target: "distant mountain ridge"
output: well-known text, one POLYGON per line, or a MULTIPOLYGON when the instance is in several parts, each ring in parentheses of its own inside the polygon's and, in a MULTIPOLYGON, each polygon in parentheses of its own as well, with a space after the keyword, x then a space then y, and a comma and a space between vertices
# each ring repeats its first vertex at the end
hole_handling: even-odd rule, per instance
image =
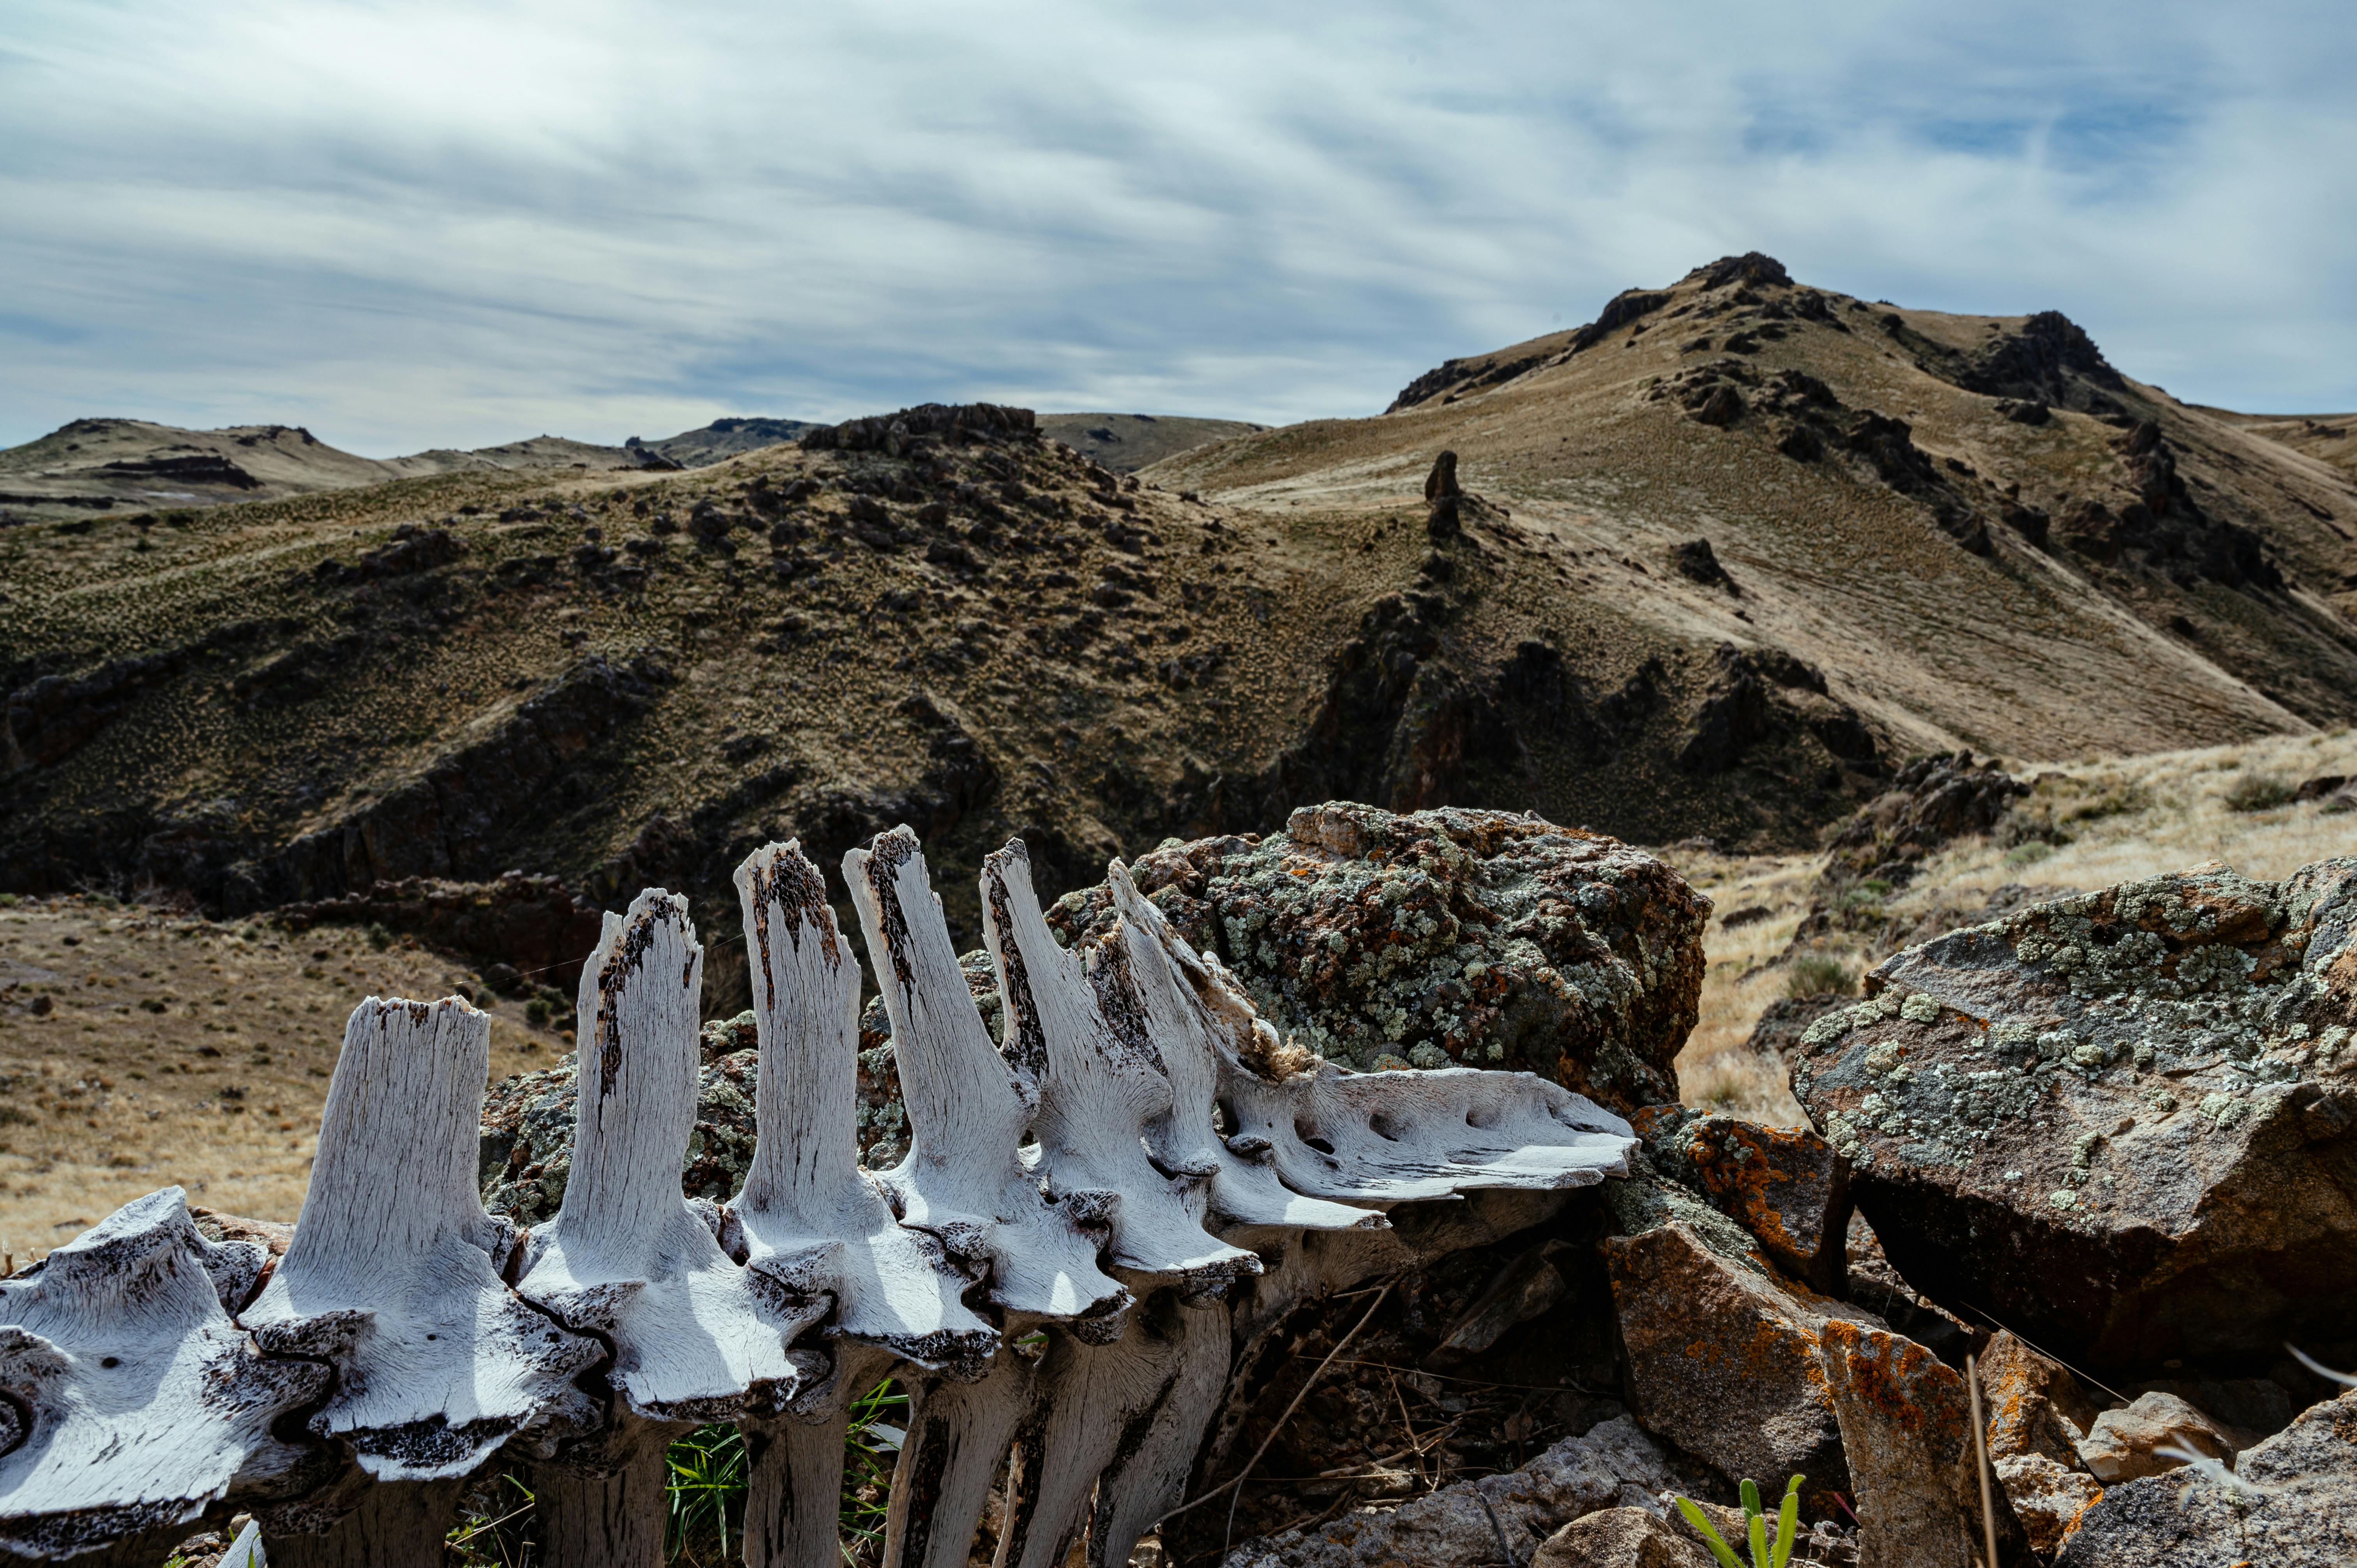
MULTIPOLYGON (((438 448, 389 459, 370 459, 328 446, 302 426, 269 424, 197 431, 133 418, 80 418, 31 443, 0 451, 0 524, 78 516, 119 510, 161 510, 272 499, 437 474, 479 471, 622 472, 700 467, 797 439, 818 425, 804 420, 732 415, 674 435, 651 440, 633 435, 616 447, 547 435, 478 449, 438 448)), ((1237 421, 1083 412, 1039 416, 1040 429, 1119 472, 1129 472, 1208 442, 1265 430, 1266 426, 1237 421)))

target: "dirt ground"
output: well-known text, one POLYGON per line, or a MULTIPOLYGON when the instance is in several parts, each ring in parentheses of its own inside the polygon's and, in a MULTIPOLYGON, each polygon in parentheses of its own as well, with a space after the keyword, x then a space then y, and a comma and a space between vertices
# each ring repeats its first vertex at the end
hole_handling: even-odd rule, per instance
POLYGON ((466 983, 492 1015, 492 1077, 545 1067, 568 1043, 526 1022, 522 1003, 495 997, 468 971, 434 952, 392 941, 380 950, 363 931, 324 927, 295 936, 258 924, 227 925, 79 897, 18 901, 0 910, 0 1250, 18 1267, 91 1225, 125 1201, 173 1182, 186 1187, 190 1204, 277 1221, 297 1218, 328 1081, 350 1010, 365 995, 441 998, 466 983))

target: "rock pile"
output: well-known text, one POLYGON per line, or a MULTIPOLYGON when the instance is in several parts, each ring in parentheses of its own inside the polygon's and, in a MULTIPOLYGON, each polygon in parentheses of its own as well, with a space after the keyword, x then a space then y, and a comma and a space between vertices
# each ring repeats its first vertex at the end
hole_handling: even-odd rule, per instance
MULTIPOLYGON (((1338 802, 1296 812, 1282 834, 1171 843, 1135 862, 1134 877, 1190 940, 1232 969, 1280 1035, 1264 1069, 1491 1066, 1537 1070, 1629 1112, 1641 1140, 1630 1177, 1512 1215, 1394 1212, 1416 1263, 1363 1325, 1356 1297, 1280 1312, 1237 1346, 1237 1404, 1197 1461, 1200 1492, 1265 1444, 1267 1457, 1241 1500, 1228 1568, 1343 1568, 1490 1562, 1698 1568, 1711 1560, 1665 1497, 1695 1497, 1731 1541, 1735 1481, 1803 1476, 1809 1561, 1966 1568, 1984 1532, 1965 1360, 1976 1352, 2003 1563, 2347 1563, 2357 1485, 2357 1403, 2281 1355, 2287 1338, 2337 1366, 2357 1359, 2357 861, 2329 861, 2272 884, 2209 866, 2032 908, 1908 951, 1874 972, 1867 998, 1808 1021, 1792 1047, 1795 1091, 1823 1131, 1770 1129, 1677 1106, 1671 1059, 1694 1019, 1706 904, 1659 863, 1614 841, 1504 812, 1394 813, 1338 802), (1312 1388, 1305 1380, 1351 1334, 1351 1352, 1312 1388)), ((520 1224, 551 1216, 565 1189, 571 1065, 498 1087, 482 1135, 487 1203, 520 1224)), ((729 1197, 752 1148, 750 1016, 706 1026, 703 1096, 683 1182, 692 1197, 729 1197)), ((863 1024, 861 1144, 875 1165, 902 1152, 889 1031, 875 1008, 863 1024)), ((2002 774, 1944 758, 1917 779, 1913 821, 1932 824, 2006 795, 2002 774)), ((1052 921, 1068 943, 1089 942, 1113 920, 1102 887, 1063 898, 1052 921)), ((1223 1547, 1224 1509, 1204 1509, 1167 1527, 1167 1549, 1189 1561, 1223 1547)), ((973 954, 968 981, 996 1029, 992 971, 973 954)), ((1880 849, 1910 843, 1902 811, 1880 849)))

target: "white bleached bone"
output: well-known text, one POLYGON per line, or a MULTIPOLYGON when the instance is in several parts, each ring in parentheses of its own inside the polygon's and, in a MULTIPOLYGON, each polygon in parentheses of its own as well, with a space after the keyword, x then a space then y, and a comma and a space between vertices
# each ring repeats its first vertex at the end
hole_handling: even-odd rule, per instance
POLYGON ((651 889, 635 899, 627 916, 606 915, 601 940, 582 972, 577 1013, 581 1024, 572 1163, 559 1214, 528 1238, 517 1292, 572 1328, 603 1337, 613 1350, 608 1378, 632 1413, 651 1421, 710 1422, 785 1403, 800 1379, 787 1346, 825 1314, 826 1303, 737 1266, 683 1196, 678 1174, 694 1122, 700 1060, 698 1044, 703 960, 683 897, 651 889))
POLYGON ((1098 1267, 1095 1241, 1070 1214, 1045 1201, 1019 1148, 1039 1106, 1035 1066, 1001 1057, 972 1001, 913 833, 904 827, 877 837, 869 850, 848 853, 844 868, 893 1028, 896 1058, 911 1132, 909 1154, 886 1176, 902 1223, 937 1235, 952 1257, 988 1269, 986 1296, 993 1305, 1033 1321, 1073 1321, 1103 1338, 1116 1337, 1131 1294, 1098 1267))
POLYGON ((473 1184, 489 1021, 464 1003, 366 1002, 354 1015, 329 1093, 313 1182, 290 1251, 235 1326, 222 1312, 253 1288, 260 1255, 202 1243, 175 1193, 142 1200, 0 1296, 0 1411, 31 1411, 32 1441, 0 1454, 0 1548, 72 1513, 77 1537, 126 1562, 219 1498, 252 1499, 274 1559, 295 1568, 405 1568, 439 1560, 450 1505, 486 1461, 523 1464, 537 1488, 551 1568, 660 1560, 663 1444, 687 1420, 738 1420, 750 1460, 744 1550, 749 1568, 832 1568, 849 1405, 888 1375, 910 1394, 884 1546, 886 1568, 959 1568, 993 1483, 1007 1480, 1000 1568, 1055 1568, 1082 1538, 1090 1568, 1115 1568, 1233 1436, 1243 1385, 1299 1305, 1535 1223, 1571 1190, 1627 1170, 1630 1129, 1580 1097, 1523 1074, 1262 1072, 1275 1041, 1231 975, 1184 941, 1115 863, 1112 931, 1067 951, 1042 919, 1019 843, 986 859, 980 890, 1008 1025, 1004 1054, 981 1021, 912 833, 903 827, 845 856, 845 871, 892 1027, 912 1140, 893 1172, 862 1172, 855 1155, 859 972, 813 868, 793 845, 767 845, 737 869, 759 1043, 757 1147, 743 1190, 709 1225, 678 1187, 696 1101, 701 956, 681 899, 652 890, 608 923, 583 978, 576 1141, 559 1216, 528 1239, 484 1214, 473 1184), (88 1358, 119 1342, 183 1382, 277 1391, 152 1431, 99 1396, 88 1358), (178 1455, 169 1485, 107 1462, 59 1468, 53 1456, 135 1429, 125 1454, 178 1455), (315 1448, 271 1444, 266 1423, 307 1403, 315 1448), (577 1380, 595 1370, 613 1391, 601 1403, 577 1380))
POLYGON ((1388 1226, 1381 1213, 1298 1194, 1286 1187, 1269 1161, 1237 1155, 1216 1130, 1213 1118, 1222 1076, 1236 1057, 1232 1035, 1249 1032, 1259 1020, 1225 972, 1186 942, 1152 902, 1138 892, 1125 867, 1115 862, 1109 869, 1109 884, 1120 922, 1112 940, 1123 951, 1173 1098, 1170 1115, 1147 1129, 1147 1139, 1162 1166, 1189 1176, 1208 1175, 1201 1190, 1211 1219, 1249 1235, 1253 1230, 1373 1230, 1388 1226))
MULTIPOLYGON (((833 1305, 822 1332, 831 1356, 827 1376, 795 1402, 794 1419, 750 1423, 746 1552, 751 1568, 831 1568, 837 1555, 835 1521, 850 1403, 895 1366, 972 1380, 983 1377, 1000 1342, 999 1330, 963 1302, 983 1271, 952 1261, 937 1235, 899 1224, 877 1183, 856 1166, 856 1098, 859 970, 827 904, 822 875, 792 843, 757 850, 734 873, 743 911, 759 1046, 756 1109, 759 1139, 742 1191, 726 1209, 723 1233, 755 1272, 833 1305)), ((962 975, 955 994, 973 1011, 962 975)))
POLYGON ((328 1362, 338 1375, 334 1393, 310 1422, 312 1432, 347 1443, 363 1471, 379 1480, 428 1481, 466 1475, 519 1434, 550 1437, 593 1424, 597 1412, 572 1380, 603 1355, 598 1342, 566 1331, 516 1296, 500 1276, 514 1243, 507 1227, 485 1214, 476 1185, 479 1122, 488 1068, 489 1018, 456 997, 431 1004, 369 997, 352 1014, 327 1099, 312 1177, 287 1253, 242 1320, 266 1352, 328 1362))
POLYGON ((323 1392, 328 1375, 317 1366, 265 1360, 224 1311, 214 1275, 252 1277, 242 1243, 211 1244, 198 1230, 176 1186, 131 1202, 25 1273, 0 1283, 0 1413, 11 1448, 0 1461, 0 1552, 43 1561, 125 1544, 191 1521, 237 1485, 251 1489, 287 1475, 305 1456, 270 1435, 271 1423, 323 1392))
POLYGON ((1189 1305, 1176 1290, 1151 1294, 1133 1313, 1132 1329, 1113 1345, 1093 1345, 1055 1329, 1031 1383, 1032 1409, 1017 1438, 1018 1458, 1008 1488, 1000 1568, 1056 1568, 1066 1561, 1071 1541, 1085 1530, 1089 1568, 1122 1568, 1144 1530, 1179 1502, 1200 1439, 1226 1380, 1228 1315, 1216 1305, 1189 1305))
POLYGON ((1222 1099, 1235 1119, 1227 1147, 1248 1157, 1268 1159, 1286 1187, 1338 1202, 1380 1206, 1451 1198, 1468 1190, 1503 1188, 1564 1189, 1592 1185, 1609 1176, 1626 1176, 1633 1134, 1627 1123, 1582 1096, 1531 1075, 1466 1069, 1360 1074, 1325 1064, 1275 1083, 1232 1058, 1222 1062, 1222 1099))
MULTIPOLYGON (((859 970, 834 922, 817 869, 790 843, 759 849, 737 868, 759 1051, 756 1093, 758 1143, 742 1190, 729 1205, 724 1234, 746 1251, 748 1267, 803 1295, 833 1298, 825 1337, 879 1348, 917 1368, 978 1374, 998 1343, 997 1330, 963 1303, 975 1277, 952 1263, 936 1236, 899 1225, 876 1184, 856 1166, 856 1098, 859 970)), ((961 977, 956 995, 969 997, 961 977)))
POLYGON ((886 1527, 887 1545, 882 1568, 963 1568, 991 1488, 1005 1472, 1009 1447, 1029 1403, 1032 1365, 1013 1350, 1002 1349, 983 1380, 971 1382, 935 1378, 910 1391, 909 1423, 892 1479, 886 1527))
POLYGON ((1041 915, 1030 880, 1028 854, 1019 839, 985 859, 981 881, 985 940, 998 971, 1006 1016, 1006 1056, 1041 1087, 1033 1125, 1043 1192, 1073 1224, 1107 1232, 1109 1262, 1139 1287, 1168 1283, 1199 1299, 1222 1292, 1232 1281, 1262 1272, 1254 1254, 1218 1240, 1202 1230, 1203 1204, 1191 1198, 1217 1170, 1211 1159, 1192 1159, 1165 1174, 1147 1155, 1146 1129, 1170 1118, 1174 1090, 1153 1038, 1126 943, 1093 943, 1084 958, 1059 946, 1041 915))

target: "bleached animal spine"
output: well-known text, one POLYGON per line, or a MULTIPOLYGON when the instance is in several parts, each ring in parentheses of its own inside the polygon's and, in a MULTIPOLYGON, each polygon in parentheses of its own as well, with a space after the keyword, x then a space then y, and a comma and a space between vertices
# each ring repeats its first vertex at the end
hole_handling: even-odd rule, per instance
POLYGON ((315 1175, 290 1249, 258 1293, 259 1251, 199 1236, 177 1188, 143 1197, 0 1290, 0 1555, 154 1563, 200 1519, 247 1509, 260 1525, 255 1561, 386 1567, 433 1563, 463 1479, 496 1464, 522 1466, 539 1489, 544 1558, 556 1568, 660 1562, 662 1444, 690 1422, 738 1421, 752 1454, 745 1546, 752 1568, 833 1568, 845 1426, 853 1400, 888 1374, 913 1393, 888 1524, 887 1567, 963 1564, 990 1487, 1006 1480, 1002 1568, 1052 1568, 1082 1539, 1093 1568, 1116 1568, 1212 1447, 1233 1352, 1297 1302, 1405 1262, 1384 1211, 1483 1189, 1547 1195, 1626 1173, 1630 1129, 1581 1097, 1526 1076, 1467 1070, 1354 1076, 1325 1065, 1276 1081, 1245 1065, 1261 1022, 1216 961, 1194 952, 1114 865, 1115 932, 1077 953, 1059 945, 1042 918, 1019 843, 985 861, 982 901, 1008 1023, 1006 1049, 995 1046, 965 985, 914 835, 903 827, 845 856, 844 870, 889 1016, 912 1131, 909 1155, 890 1172, 861 1171, 854 1138, 859 972, 813 867, 792 843, 763 847, 737 868, 759 1036, 758 1146, 742 1192, 721 1211, 683 1198, 677 1176, 694 1122, 702 954, 681 897, 650 889, 608 924, 584 973, 574 1165, 559 1216, 522 1237, 483 1212, 473 1181, 489 1022, 465 1002, 365 1001, 353 1014, 325 1112, 315 1175))

